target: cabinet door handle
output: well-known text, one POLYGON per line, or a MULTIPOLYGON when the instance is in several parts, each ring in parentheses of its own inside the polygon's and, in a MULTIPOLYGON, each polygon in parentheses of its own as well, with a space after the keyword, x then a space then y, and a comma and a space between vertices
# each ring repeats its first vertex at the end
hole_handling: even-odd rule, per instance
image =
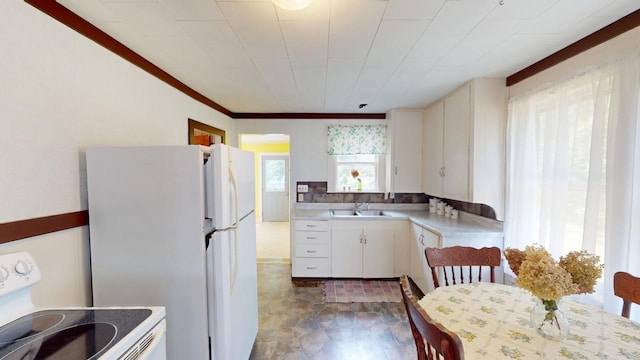
POLYGON ((399 174, 398 173, 398 168, 399 167, 395 166, 395 175, 399 174))
POLYGON ((307 224, 306 227, 311 228, 315 228, 316 226, 317 225, 307 224))
POLYGON ((307 254, 308 253, 312 254, 318 252, 314 250, 307 250, 307 254))
POLYGON ((314 270, 318 268, 314 266, 315 267, 311 267, 307 266, 306 268, 309 270, 314 270))
POLYGON ((314 240, 318 237, 312 236, 307 236, 307 239, 310 240, 314 240))
POLYGON ((442 168, 442 176, 445 177, 446 177, 446 168, 444 165, 442 168))
POLYGON ((364 236, 364 244, 368 243, 367 242, 367 238, 365 234, 364 236))

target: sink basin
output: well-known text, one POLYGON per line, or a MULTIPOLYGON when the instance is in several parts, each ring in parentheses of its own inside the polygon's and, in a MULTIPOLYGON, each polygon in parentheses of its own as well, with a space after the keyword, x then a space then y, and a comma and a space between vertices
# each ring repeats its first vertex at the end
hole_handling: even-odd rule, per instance
POLYGON ((356 212, 359 214, 357 215, 364 216, 388 216, 383 211, 379 210, 360 210, 356 212))
POLYGON ((332 216, 337 217, 356 217, 361 216, 359 217, 366 216, 370 217, 373 216, 388 216, 383 211, 379 210, 356 210, 358 211, 350 210, 332 210, 331 212, 332 216))
POLYGON ((332 216, 358 216, 358 214, 353 210, 332 210, 331 212, 332 216))

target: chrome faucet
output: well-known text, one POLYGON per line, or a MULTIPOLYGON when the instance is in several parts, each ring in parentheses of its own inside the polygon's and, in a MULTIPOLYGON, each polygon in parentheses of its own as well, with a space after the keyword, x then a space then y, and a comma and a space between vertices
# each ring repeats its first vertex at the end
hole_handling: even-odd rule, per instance
POLYGON ((367 210, 368 208, 368 203, 364 202, 360 203, 359 202, 355 202, 353 211, 356 211, 360 210, 361 207, 366 206, 367 210))

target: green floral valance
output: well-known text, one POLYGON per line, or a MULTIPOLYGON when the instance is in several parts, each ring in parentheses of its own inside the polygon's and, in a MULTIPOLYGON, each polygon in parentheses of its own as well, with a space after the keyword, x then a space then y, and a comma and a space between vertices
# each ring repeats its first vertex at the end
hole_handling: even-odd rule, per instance
POLYGON ((386 125, 328 125, 328 155, 383 154, 384 154, 386 149, 386 125))

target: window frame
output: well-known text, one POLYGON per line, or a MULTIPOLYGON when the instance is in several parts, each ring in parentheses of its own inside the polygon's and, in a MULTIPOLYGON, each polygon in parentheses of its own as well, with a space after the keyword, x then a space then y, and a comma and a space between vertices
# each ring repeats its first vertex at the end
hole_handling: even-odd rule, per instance
POLYGON ((373 155, 377 158, 373 163, 376 173, 376 188, 372 190, 366 190, 358 191, 357 189, 345 190, 338 188, 338 178, 337 168, 340 163, 350 163, 354 164, 354 168, 358 168, 355 164, 361 163, 372 164, 368 162, 339 162, 338 159, 339 155, 328 155, 328 174, 327 191, 337 193, 385 193, 385 172, 386 158, 385 154, 368 154, 373 155))

